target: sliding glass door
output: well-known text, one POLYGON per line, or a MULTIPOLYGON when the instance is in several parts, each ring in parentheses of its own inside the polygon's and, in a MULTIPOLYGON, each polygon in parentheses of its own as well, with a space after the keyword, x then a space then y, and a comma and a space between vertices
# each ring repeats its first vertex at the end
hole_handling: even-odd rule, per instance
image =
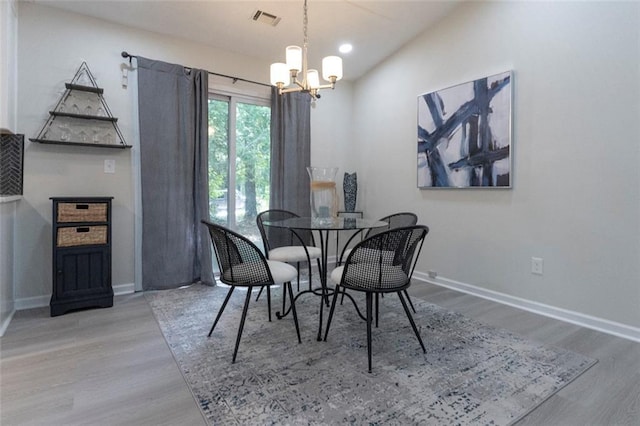
POLYGON ((261 241, 256 225, 256 217, 259 212, 268 208, 269 197, 270 161, 270 105, 263 99, 248 97, 211 94, 209 101, 209 210, 212 221, 229 227, 249 237, 256 242, 261 241))

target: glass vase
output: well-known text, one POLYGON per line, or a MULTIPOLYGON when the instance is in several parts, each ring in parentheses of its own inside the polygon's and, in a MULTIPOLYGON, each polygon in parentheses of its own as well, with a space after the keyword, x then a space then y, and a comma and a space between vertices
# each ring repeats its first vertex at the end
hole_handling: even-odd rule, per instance
POLYGON ((338 201, 335 178, 339 168, 306 167, 310 178, 310 193, 311 217, 322 220, 331 220, 337 215, 338 201))

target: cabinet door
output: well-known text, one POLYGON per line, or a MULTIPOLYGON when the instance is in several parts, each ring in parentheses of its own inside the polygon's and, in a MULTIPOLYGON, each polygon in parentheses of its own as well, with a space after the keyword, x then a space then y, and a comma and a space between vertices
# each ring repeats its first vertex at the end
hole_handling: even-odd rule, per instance
POLYGON ((56 254, 55 289, 55 295, 58 299, 87 297, 102 294, 107 294, 111 293, 110 258, 108 248, 104 247, 89 248, 85 247, 78 249, 59 249, 56 254))

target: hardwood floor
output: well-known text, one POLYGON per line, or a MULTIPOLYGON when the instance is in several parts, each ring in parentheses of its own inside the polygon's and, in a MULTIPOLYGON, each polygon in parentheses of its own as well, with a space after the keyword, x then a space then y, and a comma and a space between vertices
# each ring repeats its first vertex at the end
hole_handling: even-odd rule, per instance
MULTIPOLYGON (((197 405, 177 366, 142 294, 117 297, 113 308, 80 311, 53 318, 49 317, 47 308, 17 312, 0 344, 0 425, 198 425, 205 424, 197 405)), ((461 313, 486 324, 507 329, 536 341, 569 349, 600 360, 597 364, 520 421, 517 425, 640 425, 640 344, 425 283, 417 282, 409 289, 412 295, 461 313)))
POLYGON ((201 425, 206 424, 195 401, 178 368, 143 295, 135 295, 116 297, 114 308, 85 310, 51 318, 47 308, 17 312, 5 334, 0 341, 0 411, 0 425, 201 425))

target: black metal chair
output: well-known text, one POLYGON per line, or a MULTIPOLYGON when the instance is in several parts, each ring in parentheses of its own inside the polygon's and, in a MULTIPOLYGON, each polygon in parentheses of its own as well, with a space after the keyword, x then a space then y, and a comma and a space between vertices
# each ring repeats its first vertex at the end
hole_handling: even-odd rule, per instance
MULTIPOLYGON (((369 228, 364 235, 364 239, 389 230, 402 227, 413 226, 417 224, 418 218, 416 214, 409 212, 398 212, 379 219, 381 221, 389 222, 387 226, 375 228, 369 228)), ((338 265, 341 265, 352 249, 349 246, 357 235, 358 236, 363 230, 360 231, 353 234, 346 243, 339 257, 338 265)), ((413 304, 409 296, 408 292, 405 291, 405 295, 414 313, 416 312, 413 304)), ((353 261, 357 261, 356 257, 353 261)))
MULTIPOLYGON (((312 285, 312 260, 316 258, 319 269, 321 267, 320 260, 322 253, 320 248, 315 246, 315 242, 311 231, 299 230, 295 230, 263 225, 267 221, 279 221, 300 216, 290 211, 279 209, 271 209, 262 212, 257 215, 256 222, 261 235, 264 246, 266 259, 289 263, 295 263, 297 268, 297 289, 300 290, 300 263, 305 261, 308 265, 309 281, 309 288, 311 291, 312 285)), ((283 293, 283 311, 284 313, 285 298, 283 293)))
POLYGON ((331 278, 336 284, 324 337, 326 341, 339 293, 344 293, 345 289, 356 291, 365 292, 366 298, 366 313, 368 357, 368 368, 370 373, 372 368, 371 329, 372 323, 373 295, 389 293, 397 293, 414 332, 424 352, 426 350, 403 294, 411 283, 411 277, 429 228, 423 225, 414 226, 391 229, 367 238, 356 245, 347 257, 344 265, 336 268, 331 274, 331 278))
MULTIPOLYGON (((394 228, 412 226, 417 224, 418 218, 416 214, 409 212, 399 212, 377 219, 380 221, 388 222, 388 226, 367 229, 363 237, 363 238, 367 238, 394 228)), ((362 234, 362 232, 366 230, 362 229, 356 232, 347 240, 339 257, 338 265, 341 265, 352 249, 350 246, 354 239, 362 234)))
POLYGON ((220 281, 230 286, 228 293, 216 317, 208 335, 210 338, 232 294, 235 287, 246 287, 247 291, 234 350, 232 364, 235 362, 243 330, 252 290, 255 287, 267 287, 268 301, 269 321, 271 321, 270 286, 279 283, 283 283, 292 300, 291 307, 299 344, 301 340, 291 281, 296 275, 296 269, 292 266, 282 262, 267 260, 258 247, 245 237, 224 227, 202 220, 208 228, 220 270, 220 281))

